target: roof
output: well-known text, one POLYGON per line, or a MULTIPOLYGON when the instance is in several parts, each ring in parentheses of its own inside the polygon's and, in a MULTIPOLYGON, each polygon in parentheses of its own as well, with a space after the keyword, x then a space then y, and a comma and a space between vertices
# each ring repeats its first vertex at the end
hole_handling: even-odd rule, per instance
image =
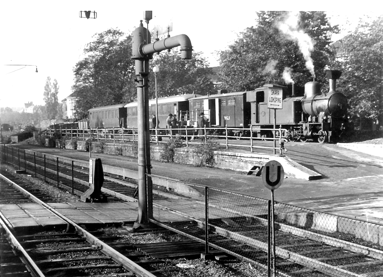
POLYGON ((78 96, 78 92, 77 91, 70 94, 70 95, 60 101, 65 101, 69 98, 77 98, 78 96))
POLYGON ((212 99, 224 97, 228 97, 233 96, 242 95, 247 93, 247 91, 242 91, 244 92, 235 92, 219 94, 208 95, 204 96, 196 97, 189 100, 197 100, 208 99, 212 99))
MULTIPOLYGON (((183 94, 185 95, 180 95, 165 97, 158 98, 158 102, 159 104, 168 103, 178 102, 187 101, 192 98, 194 98, 199 96, 201 95, 195 94, 183 94)), ((133 102, 126 104, 125 107, 133 107, 137 106, 137 102, 133 102)), ((152 105, 153 105, 157 102, 156 101, 155 99, 150 99, 149 102, 149 106, 152 105)))
POLYGON ((90 109, 89 108, 89 112, 99 111, 102 110, 106 110, 120 108, 122 108, 126 105, 124 104, 118 104, 114 105, 111 105, 107 106, 97 107, 90 109))

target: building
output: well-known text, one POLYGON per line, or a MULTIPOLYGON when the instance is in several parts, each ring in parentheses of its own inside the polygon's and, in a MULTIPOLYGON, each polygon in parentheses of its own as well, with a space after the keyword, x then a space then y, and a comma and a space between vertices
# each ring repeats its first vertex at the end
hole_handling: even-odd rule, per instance
POLYGON ((67 97, 62 100, 63 108, 63 119, 74 119, 75 117, 75 105, 78 98, 76 94, 77 93, 72 93, 67 97))

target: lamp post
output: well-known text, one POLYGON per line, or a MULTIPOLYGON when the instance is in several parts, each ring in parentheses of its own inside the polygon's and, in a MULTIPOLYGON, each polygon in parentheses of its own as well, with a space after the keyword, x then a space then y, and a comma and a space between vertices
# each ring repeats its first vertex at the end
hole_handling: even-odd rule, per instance
POLYGON ((156 107, 156 112, 155 116, 156 118, 155 127, 155 131, 156 141, 158 144, 158 122, 159 124, 158 115, 158 97, 157 80, 157 73, 159 72, 159 68, 158 66, 154 66, 153 69, 155 80, 155 89, 156 107))

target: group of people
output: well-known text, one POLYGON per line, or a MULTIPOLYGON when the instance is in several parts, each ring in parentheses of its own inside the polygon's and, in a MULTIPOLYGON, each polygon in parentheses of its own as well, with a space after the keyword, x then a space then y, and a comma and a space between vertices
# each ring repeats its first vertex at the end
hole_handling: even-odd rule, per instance
MULTIPOLYGON (((177 116, 176 114, 169 114, 167 118, 166 119, 166 127, 169 131, 169 135, 173 135, 173 133, 172 129, 178 128, 182 126, 180 126, 180 121, 178 121, 177 116)), ((199 136, 200 135, 204 135, 204 130, 203 128, 207 126, 208 123, 204 116, 205 115, 202 111, 199 115, 197 122, 197 128, 199 128, 197 132, 199 136)), ((151 121, 151 128, 155 129, 157 125, 158 127, 160 123, 160 122, 153 113, 151 121)))

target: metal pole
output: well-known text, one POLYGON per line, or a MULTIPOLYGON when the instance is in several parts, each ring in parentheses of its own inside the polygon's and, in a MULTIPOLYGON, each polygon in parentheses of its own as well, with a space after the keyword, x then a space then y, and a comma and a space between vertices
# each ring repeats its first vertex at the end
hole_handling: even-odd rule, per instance
POLYGON ((276 154, 276 130, 275 132, 276 126, 276 109, 274 109, 274 115, 273 130, 274 128, 273 133, 273 154, 276 154))
POLYGON ((272 253, 272 257, 273 277, 277 276, 276 275, 276 266, 275 241, 275 235, 274 216, 274 190, 271 190, 271 229, 271 235, 272 253))
POLYGON ((25 170, 27 173, 27 165, 26 154, 26 150, 24 150, 24 164, 25 170))
POLYGON ((253 138, 252 125, 250 125, 250 149, 252 153, 253 151, 253 138))
POLYGON ((57 187, 59 187, 59 159, 60 158, 56 157, 56 167, 57 177, 56 175, 57 179, 57 187))
POLYGON ((271 277, 271 200, 269 200, 268 203, 268 238, 268 258, 267 262, 268 270, 268 277, 271 277))
POLYGON ((17 153, 18 151, 18 159, 19 171, 21 169, 20 160, 20 150, 19 147, 17 153))
MULTIPOLYGON (((147 197, 147 217, 153 219, 153 195, 152 182, 151 171, 152 165, 151 167, 150 146, 150 130, 149 117, 150 119, 149 112, 149 99, 148 84, 149 80, 147 74, 143 79, 144 91, 144 112, 145 134, 145 138, 146 144, 145 142, 146 164, 146 173, 147 185, 146 189, 147 197)), ((145 72, 149 74, 149 60, 144 60, 144 68, 145 72)))
POLYGON ((225 135, 226 145, 226 149, 228 149, 228 133, 227 124, 225 124, 225 135))
POLYGON ((34 172, 35 178, 37 176, 36 173, 36 154, 34 151, 34 172))
POLYGON ((140 224, 147 224, 148 222, 147 206, 146 181, 146 153, 145 149, 146 133, 145 126, 146 128, 145 119, 145 99, 144 95, 145 91, 144 87, 146 82, 144 81, 145 75, 144 60, 135 60, 135 64, 137 85, 137 99, 138 105, 137 114, 138 122, 137 120, 138 134, 138 207, 139 205, 137 223, 140 224))
POLYGON ((208 188, 206 185, 205 190, 205 255, 207 256, 209 253, 209 227, 208 229, 209 215, 208 199, 209 197, 208 192, 208 188))
POLYGON ((71 178, 72 176, 71 180, 72 192, 72 196, 74 193, 74 162, 72 159, 71 164, 71 172, 72 170, 71 178))
POLYGON ((44 153, 44 180, 46 183, 46 156, 44 153))
POLYGON ((155 82, 155 90, 156 106, 156 113, 155 117, 156 116, 155 129, 156 141, 158 145, 158 121, 159 123, 158 118, 158 94, 157 79, 156 72, 154 72, 155 82))

